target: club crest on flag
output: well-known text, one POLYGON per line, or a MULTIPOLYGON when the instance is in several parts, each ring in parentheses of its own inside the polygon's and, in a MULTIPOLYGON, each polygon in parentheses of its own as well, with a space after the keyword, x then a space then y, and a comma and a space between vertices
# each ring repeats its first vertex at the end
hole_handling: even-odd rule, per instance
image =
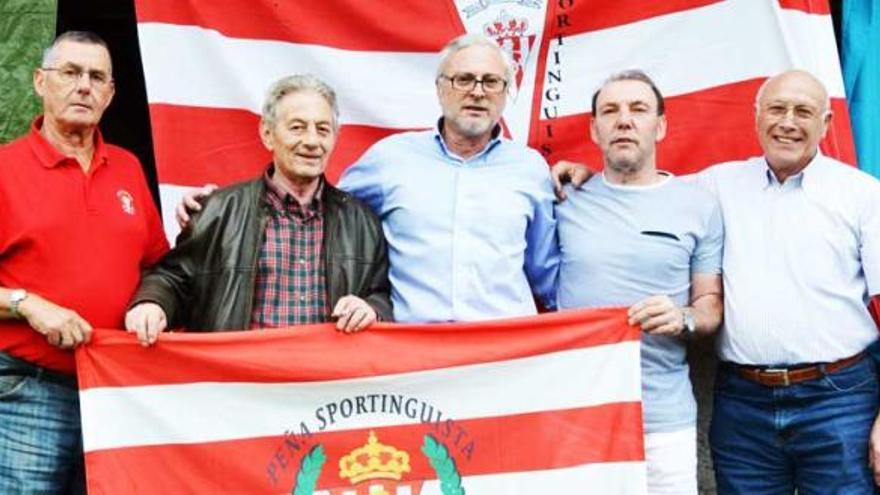
POLYGON ((493 39, 509 54, 514 64, 515 90, 520 87, 524 73, 524 66, 531 52, 537 37, 535 33, 531 31, 528 19, 524 17, 513 17, 503 10, 496 18, 483 26, 484 34, 493 39))
MULTIPOLYGON (((355 448, 339 459, 339 479, 350 482, 351 487, 333 488, 318 493, 333 495, 421 495, 423 480, 406 480, 405 475, 411 472, 409 452, 381 443, 372 429, 365 445, 355 448)), ((436 474, 443 495, 463 495, 464 491, 455 462, 450 456, 447 449, 430 434, 425 434, 421 450, 436 474)), ((323 444, 317 444, 302 459, 296 477, 292 495, 312 495, 327 459, 323 444)))

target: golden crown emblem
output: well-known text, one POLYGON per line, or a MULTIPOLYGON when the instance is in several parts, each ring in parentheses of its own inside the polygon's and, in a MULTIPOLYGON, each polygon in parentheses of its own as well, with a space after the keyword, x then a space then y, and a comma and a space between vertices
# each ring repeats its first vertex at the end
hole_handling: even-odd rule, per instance
POLYGON ((349 479, 353 485, 365 480, 378 479, 400 480, 403 473, 408 473, 411 469, 409 463, 409 454, 394 447, 380 443, 373 431, 370 431, 367 443, 363 446, 355 449, 339 460, 340 478, 349 479))

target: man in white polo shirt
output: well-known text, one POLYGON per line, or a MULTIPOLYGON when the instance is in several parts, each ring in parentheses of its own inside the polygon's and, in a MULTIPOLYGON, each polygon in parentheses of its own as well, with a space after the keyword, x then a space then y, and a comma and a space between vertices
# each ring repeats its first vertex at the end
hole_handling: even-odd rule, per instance
POLYGON ((713 191, 721 204, 725 227, 723 271, 725 307, 725 321, 719 344, 720 365, 716 386, 714 413, 710 435, 719 493, 874 493, 872 474, 868 464, 869 436, 878 408, 878 383, 872 360, 864 357, 864 349, 877 338, 877 329, 865 307, 869 297, 880 293, 880 183, 868 175, 819 153, 818 146, 831 119, 827 91, 817 79, 804 71, 788 71, 767 80, 756 97, 756 130, 765 156, 716 166, 701 173, 698 180, 713 191))

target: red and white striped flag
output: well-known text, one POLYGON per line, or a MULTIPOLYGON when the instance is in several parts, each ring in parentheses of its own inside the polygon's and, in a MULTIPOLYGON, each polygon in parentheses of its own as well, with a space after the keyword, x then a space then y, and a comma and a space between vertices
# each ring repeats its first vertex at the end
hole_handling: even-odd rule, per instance
POLYGON ((543 152, 551 164, 563 158, 601 164, 599 152, 587 137, 590 95, 610 73, 629 68, 645 69, 668 97, 669 133, 659 151, 659 167, 677 173, 693 172, 711 164, 761 154, 755 135, 752 103, 756 89, 766 77, 795 66, 815 73, 830 90, 836 120, 822 146, 825 153, 854 164, 854 153, 828 0, 433 0, 429 1, 387 0, 272 1, 268 0, 136 0, 139 38, 144 65, 158 171, 168 232, 174 234, 172 209, 186 186, 199 186, 209 182, 228 183, 257 175, 269 159, 256 134, 263 92, 274 79, 293 73, 313 72, 336 88, 340 96, 342 131, 328 174, 332 181, 374 141, 397 131, 432 127, 440 114, 434 84, 438 50, 454 36, 470 31, 493 36, 519 63, 503 120, 506 134, 543 152))
POLYGON ((419 325, 380 324, 361 334, 343 335, 326 324, 281 330, 203 334, 163 334, 154 348, 143 348, 127 332, 98 331, 89 345, 77 348, 84 446, 89 494, 263 493, 357 495, 545 494, 558 493, 643 493, 645 480, 642 427, 638 330, 626 324, 625 309, 604 309, 563 312, 522 319, 469 324, 419 325))

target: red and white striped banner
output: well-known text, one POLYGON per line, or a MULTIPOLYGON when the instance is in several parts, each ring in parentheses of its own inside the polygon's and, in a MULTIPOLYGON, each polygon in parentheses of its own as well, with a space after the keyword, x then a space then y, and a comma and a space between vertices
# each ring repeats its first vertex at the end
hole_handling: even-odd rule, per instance
POLYGON ((479 32, 495 38, 520 64, 503 119, 508 135, 543 152, 550 163, 566 158, 598 165, 602 159, 587 135, 590 95, 610 73, 629 68, 645 69, 668 97, 669 134, 659 149, 659 167, 677 173, 693 172, 711 164, 761 154, 755 137, 752 104, 756 89, 767 76, 795 66, 815 73, 830 90, 836 120, 822 146, 825 153, 854 164, 854 153, 831 17, 826 0, 668 0, 654 3, 641 0, 412 0, 288 2, 261 0, 136 0, 139 36, 145 72, 159 178, 169 233, 176 232, 170 212, 185 187, 211 182, 226 184, 257 175, 270 158, 257 137, 259 107, 265 90, 272 80, 293 73, 313 72, 336 88, 340 96, 342 133, 328 173, 332 181, 374 141, 397 131, 432 127, 440 113, 434 86, 438 50, 452 37, 465 32, 479 32))
POLYGON ((481 494, 569 493, 588 488, 591 493, 643 493, 645 480, 642 428, 638 329, 626 325, 625 309, 563 312, 522 319, 468 324, 418 325, 378 324, 362 334, 343 335, 327 324, 279 330, 204 334, 163 334, 154 348, 141 348, 132 335, 117 331, 97 331, 91 344, 77 348, 84 446, 89 494, 253 493, 430 495, 481 494))

